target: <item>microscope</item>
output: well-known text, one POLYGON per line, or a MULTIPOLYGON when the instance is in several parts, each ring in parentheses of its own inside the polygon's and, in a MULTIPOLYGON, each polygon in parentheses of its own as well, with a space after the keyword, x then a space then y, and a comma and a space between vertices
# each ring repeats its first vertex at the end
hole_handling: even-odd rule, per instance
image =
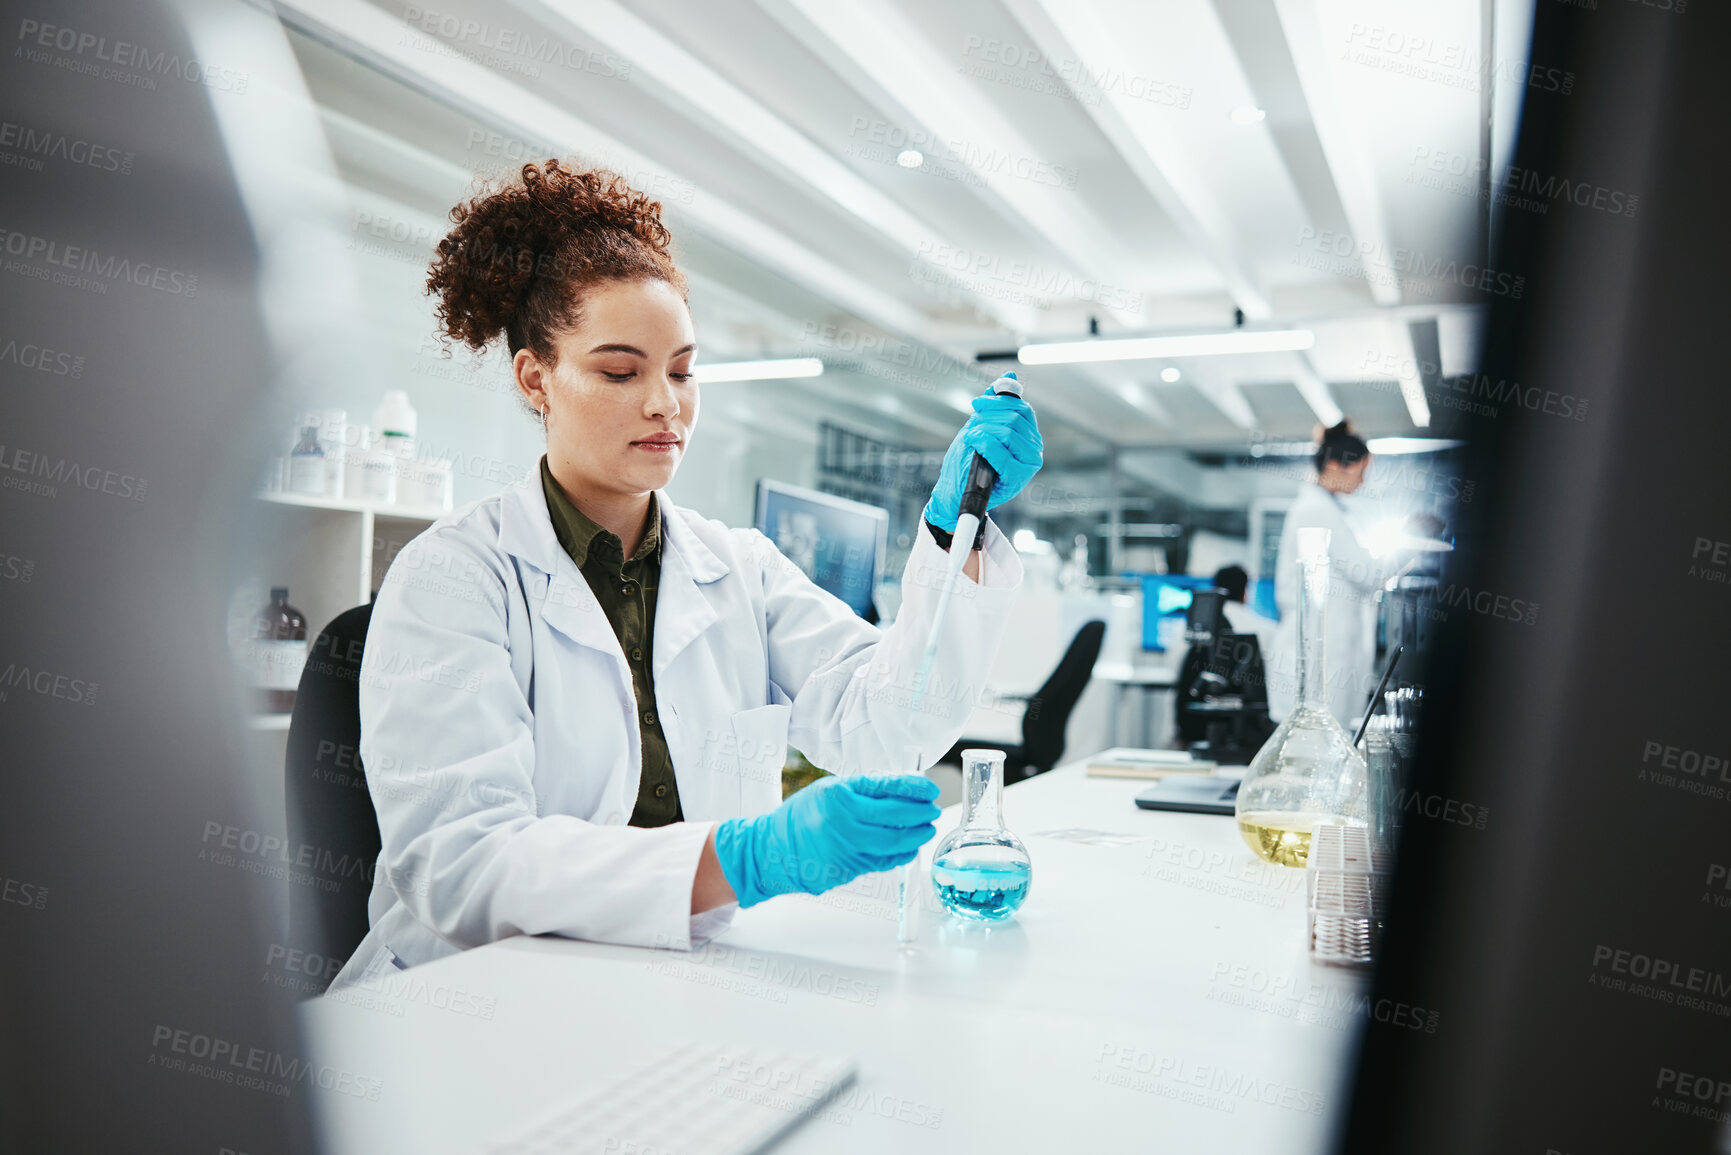
POLYGON ((1185 634, 1188 647, 1176 684, 1177 735, 1193 755, 1225 765, 1246 765, 1275 729, 1269 717, 1265 677, 1259 642, 1254 634, 1230 632, 1224 613, 1226 590, 1195 591, 1187 616, 1185 634))

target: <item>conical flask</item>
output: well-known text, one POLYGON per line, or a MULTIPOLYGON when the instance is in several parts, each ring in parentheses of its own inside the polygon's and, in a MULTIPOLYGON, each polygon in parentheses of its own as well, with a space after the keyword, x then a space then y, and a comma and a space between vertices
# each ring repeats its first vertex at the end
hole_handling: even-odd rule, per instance
POLYGON ((962 751, 964 781, 962 823, 941 840, 933 853, 932 880, 938 899, 949 912, 962 918, 992 923, 1010 920, 1026 899, 1031 881, 1031 862, 1025 846, 1003 823, 1002 801, 1006 754, 999 750, 969 749, 962 751))
POLYGON ((1328 710, 1324 662, 1324 618, 1330 578, 1328 553, 1330 530, 1298 529, 1296 537, 1303 578, 1298 597, 1297 705, 1252 760, 1236 798, 1238 829, 1255 854, 1271 863, 1302 868, 1306 865, 1312 830, 1318 824, 1366 825, 1368 770, 1349 734, 1328 710))

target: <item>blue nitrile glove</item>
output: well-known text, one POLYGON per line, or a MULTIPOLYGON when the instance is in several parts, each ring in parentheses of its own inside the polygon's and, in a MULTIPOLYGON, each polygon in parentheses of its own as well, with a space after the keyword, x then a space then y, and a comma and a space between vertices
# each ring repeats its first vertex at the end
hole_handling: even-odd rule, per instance
POLYGON ((918 848, 935 834, 937 784, 922 776, 898 775, 880 777, 824 778, 796 792, 777 809, 757 818, 728 820, 717 826, 713 840, 717 859, 742 908, 776 895, 798 891, 815 894, 837 887, 862 874, 887 870, 912 860, 918 848))
POLYGON ((995 508, 1020 493, 1042 465, 1043 444, 1033 410, 1021 397, 989 391, 972 402, 974 413, 953 440, 944 457, 938 479, 924 512, 926 522, 952 533, 956 528, 971 455, 978 452, 996 469, 999 478, 988 499, 988 508, 995 508))

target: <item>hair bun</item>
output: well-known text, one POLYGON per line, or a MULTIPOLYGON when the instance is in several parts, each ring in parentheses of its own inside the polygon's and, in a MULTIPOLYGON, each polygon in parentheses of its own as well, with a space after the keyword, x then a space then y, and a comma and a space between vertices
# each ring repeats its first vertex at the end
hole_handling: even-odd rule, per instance
POLYGON ((452 231, 440 241, 427 280, 427 291, 438 299, 436 314, 446 335, 478 351, 504 333, 513 351, 525 346, 550 359, 550 330, 576 322, 579 289, 601 281, 652 277, 668 281, 684 292, 684 279, 671 263, 671 235, 661 220, 661 205, 605 169, 575 170, 555 158, 541 164, 525 164, 514 181, 451 209, 452 231))
POLYGON ((1317 447, 1314 457, 1315 465, 1320 470, 1330 461, 1350 466, 1358 460, 1369 456, 1368 444, 1355 430, 1351 421, 1343 417, 1341 421, 1325 430, 1318 424, 1315 439, 1317 447))

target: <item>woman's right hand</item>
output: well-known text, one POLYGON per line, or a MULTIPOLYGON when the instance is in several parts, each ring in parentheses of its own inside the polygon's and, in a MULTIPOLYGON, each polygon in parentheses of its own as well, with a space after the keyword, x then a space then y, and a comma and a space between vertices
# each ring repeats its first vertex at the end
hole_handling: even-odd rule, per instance
POLYGON ((988 499, 988 509, 996 508, 1019 493, 1037 473, 1043 463, 1043 442, 1033 410, 1022 397, 1014 393, 998 394, 990 389, 972 402, 973 413, 947 449, 941 465, 939 477, 924 512, 925 521, 948 532, 955 531, 973 455, 977 453, 990 463, 999 476, 988 499))
POLYGON ((822 893, 863 874, 888 870, 910 861, 935 832, 937 785, 923 776, 899 775, 878 777, 824 778, 795 793, 773 812, 754 819, 732 819, 720 824, 714 834, 716 858, 741 907, 748 907, 780 893, 822 893))

